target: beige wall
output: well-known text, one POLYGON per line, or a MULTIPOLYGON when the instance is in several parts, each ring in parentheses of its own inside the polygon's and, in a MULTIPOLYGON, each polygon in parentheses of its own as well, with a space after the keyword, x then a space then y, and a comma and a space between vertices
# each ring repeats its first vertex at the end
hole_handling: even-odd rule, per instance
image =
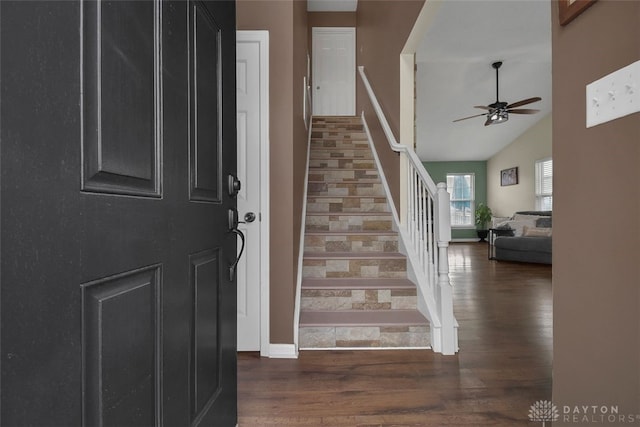
POLYGON ((271 239, 270 286, 270 342, 275 343, 293 343, 293 320, 301 217, 302 187, 306 157, 306 134, 302 117, 302 77, 306 71, 306 55, 301 55, 301 51, 306 51, 306 5, 299 1, 287 0, 238 0, 237 5, 237 30, 268 30, 270 43, 270 87, 270 162, 271 220, 270 233, 271 239))
MULTIPOLYGON (((357 17, 357 65, 365 66, 365 71, 397 140, 399 140, 400 114, 400 54, 423 6, 425 0, 366 0, 358 2, 357 17)), ((369 101, 368 97, 359 77, 357 77, 357 94, 356 111, 360 114, 363 110, 368 123, 396 205, 399 206, 399 157, 390 148, 369 101)))
MULTIPOLYGON (((293 109, 293 221, 292 225, 294 246, 292 256, 294 264, 294 275, 289 297, 293 309, 297 280, 297 275, 300 234, 302 222, 302 209, 304 198, 304 182, 306 174, 306 166, 308 143, 308 132, 305 127, 303 106, 304 98, 304 81, 307 71, 307 54, 309 53, 307 39, 308 31, 306 1, 293 0, 293 79, 291 83, 293 87, 292 101, 293 109)), ((293 340, 293 322, 287 326, 291 332, 293 340)))
MULTIPOLYGON (((308 51, 312 60, 313 43, 312 34, 312 29, 315 27, 356 27, 357 23, 356 16, 356 12, 308 12, 308 31, 307 35, 308 39, 308 51)), ((313 80, 313 74, 311 71, 311 83, 313 80)))
MULTIPOLYGON (((312 27, 355 27, 357 23, 356 12, 308 12, 308 22, 309 30, 310 31, 312 27)), ((309 38, 312 33, 309 32, 309 38)))
POLYGON ((508 146, 487 161, 487 204, 492 210, 495 216, 511 216, 515 211, 531 210, 535 209, 535 161, 546 158, 552 157, 552 116, 547 115, 508 146), (519 180, 518 185, 501 186, 500 179, 500 171, 509 168, 518 166, 519 180))
MULTIPOLYGON (((553 3, 553 112, 554 206, 553 276, 554 332, 553 375, 553 402, 557 405, 619 405, 620 414, 640 414, 640 292, 640 112, 587 130, 585 126, 585 85, 640 58, 640 2, 600 0, 564 28, 558 25, 557 3, 553 3)), ((573 426, 582 424, 561 422, 553 426, 573 426)))
POLYGON ((357 23, 356 16, 356 12, 308 12, 308 46, 309 52, 312 52, 312 27, 356 27, 357 23))

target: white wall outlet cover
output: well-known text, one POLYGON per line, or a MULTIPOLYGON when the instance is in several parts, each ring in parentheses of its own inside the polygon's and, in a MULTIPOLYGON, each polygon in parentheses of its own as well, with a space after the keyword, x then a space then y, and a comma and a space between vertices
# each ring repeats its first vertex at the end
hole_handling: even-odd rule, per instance
POLYGON ((601 78, 586 86, 586 128, 591 127, 640 111, 640 60, 629 65, 601 78))

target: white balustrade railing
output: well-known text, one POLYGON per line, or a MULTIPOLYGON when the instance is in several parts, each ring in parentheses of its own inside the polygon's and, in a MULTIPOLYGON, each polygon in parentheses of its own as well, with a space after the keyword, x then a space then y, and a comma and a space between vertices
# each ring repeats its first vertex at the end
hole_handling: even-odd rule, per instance
POLYGON ((431 328, 431 341, 433 350, 443 354, 454 354, 458 351, 457 322, 453 314, 453 303, 452 286, 449 279, 448 248, 451 238, 450 201, 445 182, 436 185, 413 150, 406 146, 399 144, 393 134, 364 71, 364 67, 360 66, 358 70, 377 116, 392 150, 400 154, 406 175, 406 207, 398 214, 391 202, 408 259, 417 282, 420 298, 419 307, 430 320, 431 328))

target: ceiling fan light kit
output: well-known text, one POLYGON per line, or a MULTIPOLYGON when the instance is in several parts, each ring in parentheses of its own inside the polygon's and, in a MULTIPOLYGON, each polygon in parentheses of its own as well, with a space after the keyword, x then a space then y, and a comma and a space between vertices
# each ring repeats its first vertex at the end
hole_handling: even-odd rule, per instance
POLYGON ((501 123, 508 121, 509 117, 507 111, 503 110, 496 110, 494 113, 489 116, 485 125, 501 123))
POLYGON ((473 108, 477 108, 487 110, 488 112, 458 119, 452 122, 456 122, 482 116, 486 116, 485 126, 507 122, 509 118, 509 113, 518 114, 534 114, 540 111, 536 109, 517 109, 515 108, 542 100, 540 97, 534 97, 522 100, 514 103, 500 102, 499 99, 499 69, 502 65, 502 61, 497 61, 492 63, 492 67, 496 70, 496 102, 485 106, 476 106, 473 108))

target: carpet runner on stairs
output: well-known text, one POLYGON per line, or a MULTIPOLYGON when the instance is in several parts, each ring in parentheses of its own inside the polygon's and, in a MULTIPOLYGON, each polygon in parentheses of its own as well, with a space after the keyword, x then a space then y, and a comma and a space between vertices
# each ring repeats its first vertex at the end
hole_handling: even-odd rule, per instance
POLYGON ((391 348, 428 347, 430 343, 428 321, 417 309, 416 285, 407 279, 407 259, 398 249, 398 234, 393 228, 393 219, 379 174, 360 119, 356 117, 314 117, 313 122, 310 158, 299 338, 299 348, 391 348))

